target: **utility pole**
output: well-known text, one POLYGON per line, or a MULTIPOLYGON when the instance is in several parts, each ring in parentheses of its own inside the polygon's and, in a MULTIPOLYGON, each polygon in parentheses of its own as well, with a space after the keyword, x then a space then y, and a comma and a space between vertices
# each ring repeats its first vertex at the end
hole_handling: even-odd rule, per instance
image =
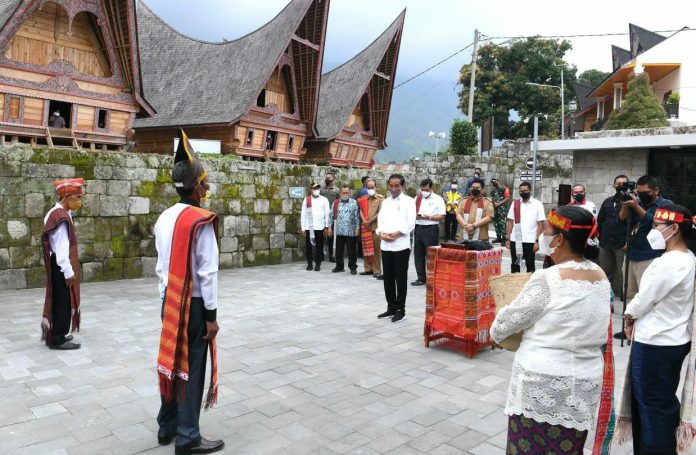
POLYGON ((531 181, 532 189, 532 197, 536 197, 536 179, 537 161, 538 139, 538 115, 534 114, 533 135, 533 155, 532 178, 532 183, 531 181))
POLYGON ((475 95, 475 79, 476 75, 477 63, 478 43, 480 36, 478 29, 476 29, 475 32, 474 42, 472 55, 471 70, 470 86, 469 90, 468 117, 469 122, 473 124, 474 93, 475 95))
POLYGON ((565 139, 565 118, 564 120, 565 115, 564 88, 564 68, 562 63, 561 68, 561 89, 560 87, 561 95, 561 104, 562 102, 561 111, 561 140, 565 139))

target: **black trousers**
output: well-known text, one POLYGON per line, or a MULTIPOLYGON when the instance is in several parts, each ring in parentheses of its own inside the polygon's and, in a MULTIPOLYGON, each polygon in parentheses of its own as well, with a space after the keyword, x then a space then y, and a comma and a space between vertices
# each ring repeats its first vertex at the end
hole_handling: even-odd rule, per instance
POLYGON ((51 255, 51 275, 52 297, 52 320, 51 343, 55 346, 65 343, 65 336, 69 333, 71 321, 71 298, 70 289, 67 285, 63 274, 57 264, 55 255, 51 255))
POLYGON ((177 436, 176 442, 177 446, 196 444, 201 440, 199 421, 203 395, 206 367, 208 344, 203 338, 206 334, 206 327, 204 315, 204 304, 201 298, 193 297, 191 301, 188 328, 189 372, 189 379, 186 383, 185 400, 179 403, 174 399, 170 401, 161 400, 161 407, 157 419, 160 429, 160 433, 169 434, 176 432, 177 436))
MULTIPOLYGON (((527 272, 535 272, 535 254, 533 250, 534 246, 534 243, 523 243, 523 258, 525 262, 527 272)), ((510 252, 512 261, 511 268, 511 273, 520 273, 520 263, 516 253, 516 242, 510 241, 510 252)))
POLYGON ((348 266, 350 270, 357 270, 357 261, 356 240, 356 236, 336 236, 336 268, 340 270, 344 270, 344 252, 347 248, 348 258, 348 266))
POLYGON ((414 244, 414 254, 415 266, 418 278, 422 282, 426 282, 426 266, 427 248, 431 246, 437 246, 439 243, 439 225, 415 225, 414 244))
POLYGON ((445 240, 452 241, 456 239, 457 230, 458 228, 458 224, 456 218, 456 213, 446 213, 445 218, 445 240))
MULTIPOLYGON (((330 236, 325 236, 324 241, 326 246, 328 250, 328 255, 330 259, 334 257, 334 247, 333 240, 334 242, 333 236, 329 237, 330 236)), ((322 250, 323 252, 323 248, 322 246, 322 250)))
POLYGON ((410 252, 410 248, 404 250, 395 252, 382 250, 382 262, 384 282, 384 289, 388 307, 388 310, 396 312, 405 313, 405 305, 407 293, 407 282, 410 252))
POLYGON ((313 265, 313 259, 316 265, 320 265, 324 258, 324 235, 323 230, 315 230, 315 241, 316 245, 313 252, 313 247, 310 241, 310 235, 309 231, 306 231, 305 238, 305 256, 309 266, 313 265))

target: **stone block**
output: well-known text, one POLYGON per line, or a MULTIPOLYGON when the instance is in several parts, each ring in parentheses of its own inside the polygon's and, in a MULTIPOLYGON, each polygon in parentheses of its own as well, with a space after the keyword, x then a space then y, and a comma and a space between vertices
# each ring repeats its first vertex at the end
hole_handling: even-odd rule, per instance
POLYGON ((229 200, 227 204, 228 212, 229 213, 233 215, 239 215, 241 212, 241 201, 237 199, 231 199, 233 200, 229 200))
POLYGON ((100 216, 107 217, 123 216, 128 215, 129 199, 127 196, 100 196, 100 216))
POLYGON ((143 277, 151 277, 156 276, 156 271, 157 257, 141 257, 141 273, 143 277))
POLYGON ((220 269, 228 269, 233 268, 233 257, 232 253, 220 253, 219 258, 219 265, 220 269))
POLYGON ((111 226, 110 219, 106 218, 94 218, 95 232, 95 240, 100 241, 105 241, 111 239, 111 226))
POLYGON ((251 185, 245 184, 246 185, 241 185, 241 189, 240 193, 242 198, 252 199, 256 198, 256 187, 255 185, 251 185))
POLYGON ((9 268, 10 261, 9 250, 8 248, 3 248, 1 249, 0 250, 0 270, 9 268))
POLYGON ((25 216, 30 218, 39 217, 43 217, 45 214, 46 198, 44 194, 36 193, 25 194, 25 202, 24 206, 25 212, 25 216))
POLYGON ((88 262, 82 264, 82 276, 81 278, 83 282, 98 282, 104 280, 104 266, 102 262, 88 262))
POLYGON ((288 248, 294 248, 298 246, 298 236, 294 234, 286 234, 288 233, 284 234, 285 242, 285 247, 288 248))
POLYGON ((293 213, 293 200, 287 199, 282 201, 282 214, 289 214, 293 213))
POLYGON ((96 241, 93 243, 94 253, 94 258, 97 260, 104 260, 113 257, 112 243, 109 239, 109 241, 96 241))
POLYGON ((252 234, 256 234, 269 233, 273 232, 273 215, 257 215, 255 214, 250 225, 249 232, 252 234))
POLYGON ((85 181, 85 194, 106 194, 107 188, 107 182, 102 180, 98 180, 89 180, 85 181))
POLYGON ((3 215, 6 217, 19 218, 25 216, 25 196, 4 196, 4 211, 3 215))
POLYGON ((42 266, 33 267, 25 270, 26 288, 43 288, 46 284, 46 274, 45 267, 42 266))
POLYGON ((148 198, 138 197, 129 197, 129 214, 135 215, 142 214, 148 214, 150 210, 150 201, 148 198))
POLYGON ((223 236, 228 237, 232 237, 237 235, 236 228, 236 216, 224 216, 223 219, 223 236))
POLYGON ((85 194, 82 198, 82 206, 79 212, 81 216, 97 217, 100 213, 100 194, 85 194))
POLYGON ((21 220, 7 220, 7 225, 8 243, 15 245, 29 245, 31 237, 30 232, 29 224, 25 221, 21 220))
POLYGON ((254 235, 252 241, 252 246, 254 250, 264 250, 269 248, 270 247, 269 242, 269 236, 267 235, 254 235))
POLYGON ((221 241, 221 245, 220 250, 223 253, 229 253, 237 251, 238 247, 238 241, 237 237, 223 237, 221 241))
POLYGON ((267 214, 269 213, 270 205, 270 201, 266 199, 258 199, 254 201, 254 213, 261 214, 267 214))
POLYGON ((100 166, 98 165, 94 167, 95 179, 100 180, 108 180, 112 178, 113 172, 113 168, 110 166, 100 166))
POLYGON ((235 231, 236 235, 246 235, 250 234, 250 220, 248 216, 237 216, 235 222, 235 231))
POLYGON ((25 270, 19 269, 10 269, 8 270, 0 270, 0 290, 26 289, 26 274, 25 270))
POLYGON ((124 262, 123 258, 113 258, 107 259, 104 263, 104 280, 106 281, 123 279, 124 275, 124 262))
POLYGON ((285 234, 283 233, 272 233, 274 234, 270 234, 270 248, 284 248, 285 246, 285 234))
POLYGON ((123 264, 123 274, 124 278, 129 279, 140 278, 142 275, 142 263, 140 257, 129 257, 124 259, 123 264))
POLYGON ((92 242, 95 237, 94 222, 94 218, 88 217, 77 217, 77 216, 73 218, 73 223, 75 227, 77 237, 79 242, 92 242))
POLYGON ((255 264, 256 256, 256 252, 252 250, 248 250, 243 252, 243 267, 247 267, 256 265, 255 264))
POLYGON ((291 248, 283 248, 281 251, 281 262, 285 264, 285 263, 289 263, 293 262, 293 249, 291 248))
POLYGON ((273 232, 278 233, 285 233, 286 231, 286 223, 285 219, 286 217, 282 215, 275 215, 274 218, 274 223, 273 232))
POLYGON ((232 257, 232 268, 240 268, 244 266, 243 259, 243 253, 239 252, 233 252, 235 253, 231 253, 232 257))
POLYGON ((110 196, 129 196, 131 193, 131 182, 126 180, 109 180, 107 183, 107 189, 106 194, 110 196))
POLYGON ((154 239, 144 239, 140 241, 140 245, 139 256, 157 256, 156 245, 154 239))
POLYGON ((40 252, 37 248, 24 246, 9 247, 10 268, 25 268, 40 266, 40 252))

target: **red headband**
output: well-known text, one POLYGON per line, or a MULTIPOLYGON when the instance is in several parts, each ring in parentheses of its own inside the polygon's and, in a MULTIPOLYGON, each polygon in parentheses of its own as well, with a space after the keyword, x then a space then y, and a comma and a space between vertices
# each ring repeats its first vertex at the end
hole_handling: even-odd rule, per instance
POLYGON ((666 221, 676 223, 680 223, 684 221, 684 216, 683 214, 659 208, 655 211, 654 220, 666 221))
POLYGON ((76 178, 59 181, 52 182, 55 187, 56 194, 61 197, 71 196, 69 195, 83 194, 83 189, 84 179, 80 178, 76 178))
POLYGON ((554 210, 552 209, 549 214, 547 220, 550 225, 563 231, 568 232, 572 229, 590 230, 591 231, 587 239, 593 239, 598 237, 598 227, 595 219, 593 218, 593 225, 576 225, 572 224, 572 220, 559 214, 554 210))

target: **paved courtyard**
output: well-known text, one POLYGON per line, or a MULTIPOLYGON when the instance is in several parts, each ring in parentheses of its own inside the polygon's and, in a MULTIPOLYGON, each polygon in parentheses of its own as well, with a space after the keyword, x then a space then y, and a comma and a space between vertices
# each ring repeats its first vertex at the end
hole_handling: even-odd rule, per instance
MULTIPOLYGON (((440 347, 424 348, 422 340, 425 289, 409 287, 406 321, 396 324, 375 318, 385 307, 381 282, 369 277, 330 273, 331 264, 326 264, 321 272, 307 272, 303 263, 221 271, 218 318, 222 329, 218 336, 221 394, 218 406, 201 415, 202 434, 225 440, 227 454, 461 454, 492 455, 505 453, 506 420, 503 410, 513 354, 486 350, 472 359, 440 347)), ((155 278, 83 285, 83 329, 75 338, 84 345, 80 351, 63 352, 47 350, 39 341, 39 322, 43 299, 43 289, 3 292, 0 299, 0 454, 170 454, 174 448, 157 446, 155 417, 159 406, 155 369, 160 323, 155 278)), ((619 383, 623 378, 628 350, 616 344, 619 383)))

